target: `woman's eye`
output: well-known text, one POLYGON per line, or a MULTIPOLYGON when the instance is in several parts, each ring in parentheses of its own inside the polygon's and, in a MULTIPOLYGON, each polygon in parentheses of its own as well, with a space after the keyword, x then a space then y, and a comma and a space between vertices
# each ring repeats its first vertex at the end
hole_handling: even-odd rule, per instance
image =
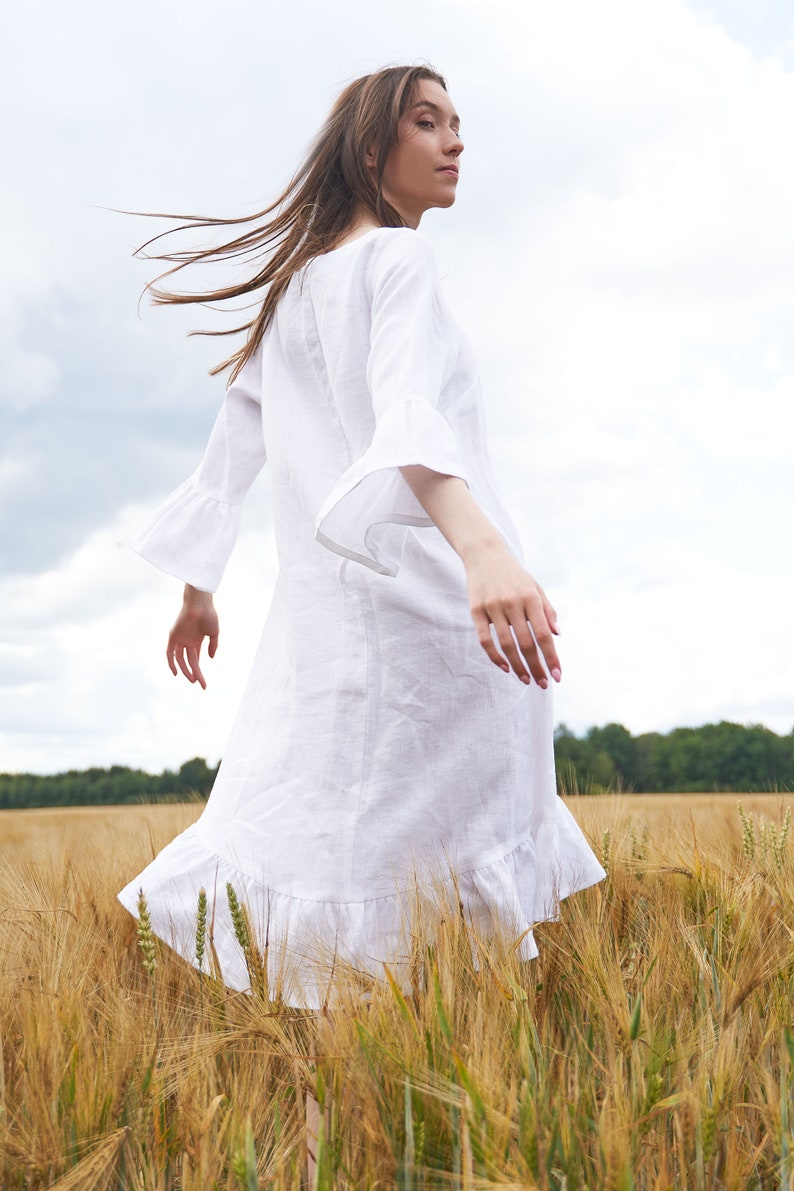
POLYGON ((431 128, 431 130, 434 126, 432 120, 425 119, 418 121, 418 126, 422 127, 431 128))

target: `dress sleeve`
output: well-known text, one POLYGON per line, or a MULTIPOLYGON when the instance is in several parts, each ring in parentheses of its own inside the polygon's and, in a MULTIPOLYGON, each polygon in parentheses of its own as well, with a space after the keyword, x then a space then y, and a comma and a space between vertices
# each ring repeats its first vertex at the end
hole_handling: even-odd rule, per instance
POLYGON ((132 546, 137 553, 164 571, 199 589, 214 592, 217 588, 239 532, 242 501, 266 461, 261 414, 261 350, 259 346, 227 389, 202 460, 195 472, 161 504, 149 526, 133 539, 132 546))
POLYGON ((467 479, 459 446, 452 428, 438 408, 440 396, 457 358, 457 342, 441 297, 432 245, 419 233, 405 229, 384 238, 384 247, 373 261, 370 349, 367 364, 367 379, 375 425, 368 448, 337 481, 321 507, 316 524, 316 539, 329 549, 385 575, 396 575, 405 532, 394 527, 434 525, 398 469, 417 463, 442 474, 467 479))

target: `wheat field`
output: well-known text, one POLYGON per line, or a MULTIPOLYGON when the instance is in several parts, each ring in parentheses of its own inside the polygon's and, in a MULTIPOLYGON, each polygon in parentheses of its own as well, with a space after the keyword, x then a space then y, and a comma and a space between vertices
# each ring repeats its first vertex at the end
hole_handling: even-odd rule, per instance
POLYGON ((477 942, 483 962, 472 965, 471 925, 439 903, 431 943, 415 938, 422 971, 409 997, 385 973, 364 1004, 358 987, 340 985, 335 1012, 312 1014, 226 989, 144 937, 114 893, 200 811, 195 805, 0 812, 0 1187, 72 1191, 264 1188, 287 1191, 305 1186, 304 1094, 309 1088, 321 1104, 316 1188, 400 1188, 711 1189, 794 1188, 794 846, 789 829, 794 795, 610 795, 567 800, 608 872, 607 880, 562 902, 560 920, 535 927, 540 957, 521 965, 507 936, 477 942))

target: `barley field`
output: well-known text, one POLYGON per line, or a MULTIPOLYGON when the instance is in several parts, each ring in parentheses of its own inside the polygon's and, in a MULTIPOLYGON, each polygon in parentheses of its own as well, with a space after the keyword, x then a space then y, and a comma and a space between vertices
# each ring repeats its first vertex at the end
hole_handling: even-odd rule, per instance
POLYGON ((521 965, 509 937, 478 941, 480 966, 472 965, 471 926, 439 903, 431 945, 416 937, 421 974, 407 997, 385 972, 364 1004, 359 987, 339 988, 339 1008, 328 1014, 295 1011, 259 996, 230 992, 143 936, 114 893, 200 811, 195 805, 0 812, 0 1185, 4 1190, 147 1191, 230 1189, 292 1191, 307 1185, 303 1095, 310 1089, 321 1106, 314 1187, 329 1188, 484 1188, 794 1190, 794 841, 789 830, 794 794, 570 797, 567 802, 608 872, 607 880, 562 902, 560 920, 535 927, 540 957, 521 965))

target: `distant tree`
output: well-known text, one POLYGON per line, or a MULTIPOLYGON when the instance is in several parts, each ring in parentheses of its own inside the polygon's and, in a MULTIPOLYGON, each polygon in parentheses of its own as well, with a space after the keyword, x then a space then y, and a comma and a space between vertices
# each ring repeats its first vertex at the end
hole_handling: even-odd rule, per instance
POLYGON ((794 785, 794 730, 783 738, 761 725, 742 725, 724 721, 695 728, 676 728, 667 734, 645 733, 635 738, 620 724, 590 728, 581 739, 563 725, 556 731, 555 744, 560 789, 596 792, 603 788, 617 786, 642 792, 689 791, 694 793, 713 791, 791 789, 794 785))
POLYGON ((623 789, 631 789, 636 787, 638 776, 638 753, 637 742, 623 725, 616 723, 610 723, 603 727, 593 727, 587 732, 586 739, 597 754, 604 754, 611 759, 613 774, 612 780, 617 780, 623 789))
POLYGON ((87 805, 120 805, 133 803, 183 800, 191 796, 207 797, 218 769, 209 768, 203 758, 195 758, 182 765, 177 774, 167 770, 160 775, 151 775, 142 770, 115 765, 108 768, 92 767, 82 771, 72 770, 52 775, 16 774, 0 774, 0 809, 87 805))
POLYGON ((206 797, 209 793, 218 769, 210 769, 207 765, 205 759, 196 757, 181 766, 178 773, 176 790, 181 793, 193 793, 206 797))

